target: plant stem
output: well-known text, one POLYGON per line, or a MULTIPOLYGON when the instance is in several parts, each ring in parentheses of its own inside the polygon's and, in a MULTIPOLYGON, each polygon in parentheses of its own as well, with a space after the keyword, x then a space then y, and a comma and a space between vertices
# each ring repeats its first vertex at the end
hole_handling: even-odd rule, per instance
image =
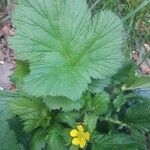
POLYGON ((122 126, 129 128, 131 127, 126 124, 118 120, 115 120, 111 118, 105 117, 104 118, 100 118, 100 120, 112 122, 112 123, 122 126))

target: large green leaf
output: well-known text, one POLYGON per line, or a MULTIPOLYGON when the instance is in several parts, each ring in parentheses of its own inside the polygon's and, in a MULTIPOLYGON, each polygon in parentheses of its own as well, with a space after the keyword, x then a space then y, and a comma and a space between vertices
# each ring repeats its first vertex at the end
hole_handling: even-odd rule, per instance
POLYGON ((150 129, 150 102, 148 101, 142 101, 144 102, 139 102, 134 105, 134 106, 129 108, 126 114, 125 118, 125 122, 132 126, 133 127, 143 129, 148 129, 146 128, 150 129))
POLYGON ((19 144, 17 144, 16 136, 15 135, 14 131, 10 130, 9 127, 8 123, 6 122, 4 122, 0 121, 0 149, 3 150, 23 150, 24 148, 19 144))
POLYGON ((24 130, 29 132, 36 128, 40 126, 45 127, 47 127, 49 124, 49 120, 50 122, 51 118, 46 106, 45 105, 42 101, 37 99, 33 99, 25 98, 24 97, 17 100, 15 100, 11 101, 10 106, 12 111, 15 115, 19 115, 20 118, 25 121, 24 124, 25 125, 24 130))
POLYGON ((121 21, 112 11, 102 11, 101 13, 97 14, 91 20, 91 14, 87 4, 86 0, 39 0, 35 1, 31 0, 21 0, 13 16, 13 20, 17 29, 16 36, 11 41, 14 48, 19 59, 30 61, 30 65, 31 73, 23 80, 25 81, 24 90, 29 94, 36 96, 45 96, 49 95, 54 96, 65 96, 71 99, 75 99, 76 100, 80 98, 82 93, 88 88, 88 83, 90 83, 92 78, 104 79, 106 76, 114 74, 120 68, 122 60, 122 52, 121 52, 123 40, 123 26, 121 21))
POLYGON ((92 150, 121 150, 119 149, 124 150, 135 150, 136 148, 135 142, 131 139, 130 138, 129 136, 122 134, 112 134, 108 135, 102 135, 96 136, 94 137, 94 141, 95 141, 92 147, 92 150))

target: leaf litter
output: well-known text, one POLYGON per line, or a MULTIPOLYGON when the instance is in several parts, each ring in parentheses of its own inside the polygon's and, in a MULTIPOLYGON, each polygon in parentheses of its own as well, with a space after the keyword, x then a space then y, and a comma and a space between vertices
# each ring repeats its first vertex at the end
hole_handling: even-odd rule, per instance
POLYGON ((8 6, 6 6, 0 9, 0 90, 12 90, 13 85, 10 81, 10 75, 12 74, 15 67, 15 59, 13 51, 8 45, 7 39, 15 34, 15 29, 12 25, 10 18, 8 17, 9 15, 10 9, 8 9, 8 6))

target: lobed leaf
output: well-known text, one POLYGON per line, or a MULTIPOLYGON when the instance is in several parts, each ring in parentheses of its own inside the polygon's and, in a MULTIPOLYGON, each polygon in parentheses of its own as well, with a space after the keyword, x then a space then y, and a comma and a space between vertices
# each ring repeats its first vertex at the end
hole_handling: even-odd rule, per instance
POLYGON ((25 77, 24 82, 25 82, 24 89, 28 94, 35 96, 64 96, 75 100, 79 99, 84 91, 88 88, 88 84, 91 82, 91 78, 102 79, 115 73, 121 65, 122 59, 122 52, 121 52, 123 40, 123 26, 121 20, 115 14, 110 11, 103 11, 95 15, 91 20, 91 13, 87 5, 86 0, 67 0, 62 1, 56 0, 39 0, 35 1, 31 0, 21 0, 13 16, 14 24, 16 25, 17 31, 16 36, 10 40, 11 42, 19 59, 25 60, 29 60, 31 73, 25 77))

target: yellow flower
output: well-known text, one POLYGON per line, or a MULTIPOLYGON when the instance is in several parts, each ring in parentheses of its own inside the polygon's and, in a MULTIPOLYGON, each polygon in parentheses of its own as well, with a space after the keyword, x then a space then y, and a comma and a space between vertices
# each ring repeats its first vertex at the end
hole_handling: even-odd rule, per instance
POLYGON ((84 132, 84 129, 82 125, 77 125, 77 129, 75 129, 71 130, 70 135, 73 139, 72 142, 72 144, 77 145, 79 145, 80 148, 84 148, 87 142, 88 140, 89 142, 90 137, 90 133, 88 132, 84 132))

